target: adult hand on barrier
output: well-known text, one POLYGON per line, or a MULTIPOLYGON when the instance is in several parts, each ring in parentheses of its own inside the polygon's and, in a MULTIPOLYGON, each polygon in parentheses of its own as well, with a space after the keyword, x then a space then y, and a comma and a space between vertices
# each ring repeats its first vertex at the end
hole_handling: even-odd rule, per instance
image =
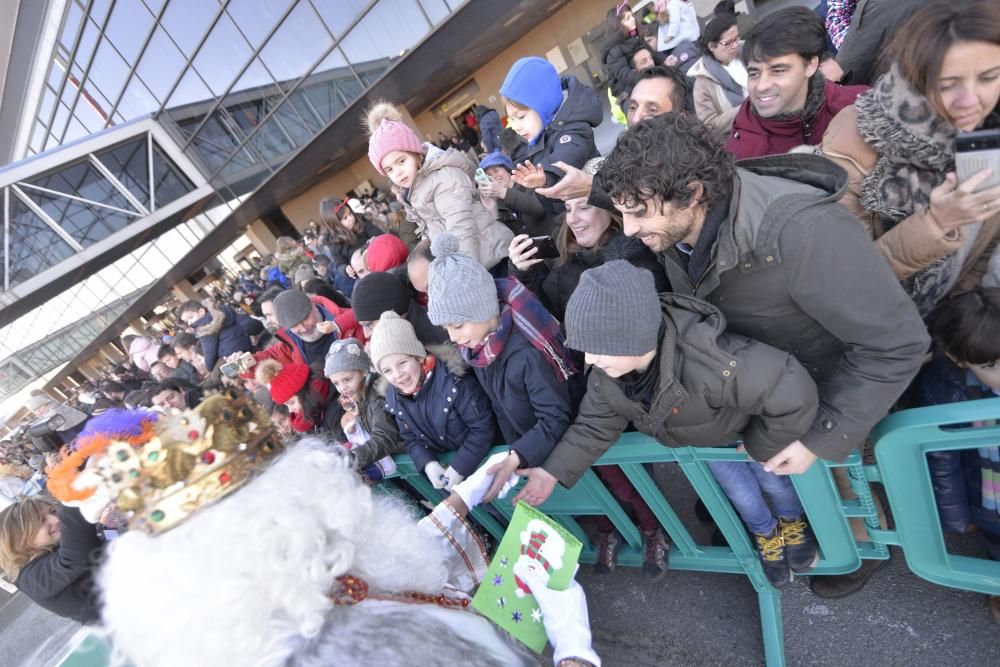
POLYGON ((799 441, 795 441, 764 463, 764 470, 778 475, 799 474, 804 473, 817 460, 817 456, 799 441))
POLYGON ((587 173, 580 169, 557 160, 553 165, 565 173, 564 177, 550 187, 536 189, 537 194, 550 199, 567 200, 585 197, 589 197, 593 183, 593 175, 587 173))
POLYGON ((558 481, 555 477, 540 467, 516 470, 517 475, 529 478, 528 482, 514 498, 512 502, 523 501, 532 506, 538 506, 545 502, 553 491, 558 481))

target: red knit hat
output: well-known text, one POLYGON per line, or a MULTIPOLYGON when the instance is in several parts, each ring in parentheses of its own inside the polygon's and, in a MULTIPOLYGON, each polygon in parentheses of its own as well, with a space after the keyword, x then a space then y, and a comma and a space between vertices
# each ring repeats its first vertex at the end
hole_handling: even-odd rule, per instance
POLYGON ((404 242, 397 235, 386 233, 375 237, 369 244, 366 254, 366 262, 370 272, 384 272, 404 264, 408 258, 409 250, 404 242))
POLYGON ((271 397, 276 403, 283 404, 304 388, 310 376, 310 367, 304 364, 285 364, 280 372, 270 380, 270 391, 271 397))

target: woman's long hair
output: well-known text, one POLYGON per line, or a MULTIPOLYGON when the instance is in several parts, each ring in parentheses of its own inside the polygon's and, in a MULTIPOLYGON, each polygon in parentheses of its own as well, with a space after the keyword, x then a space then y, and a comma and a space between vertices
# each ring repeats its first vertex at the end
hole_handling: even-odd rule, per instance
MULTIPOLYGON (((556 241, 560 254, 556 265, 564 265, 575 253, 586 250, 577 243, 575 236, 566 221, 566 214, 564 211, 556 220, 560 223, 556 241)), ((610 215, 610 224, 600 238, 596 247, 588 250, 596 250, 602 248, 615 233, 623 231, 623 223, 620 215, 603 210, 610 215)))
POLYGON ((56 511, 57 505, 53 498, 34 496, 22 499, 0 512, 0 570, 11 582, 16 579, 25 565, 36 558, 49 552, 53 547, 39 549, 31 544, 36 534, 44 527, 48 516, 56 511))
POLYGON ((322 199, 319 206, 319 215, 330 234, 333 242, 353 247, 358 243, 358 231, 363 225, 362 218, 351 210, 347 199, 341 199, 332 197, 322 199), (355 229, 347 229, 341 222, 348 212, 355 218, 355 229))

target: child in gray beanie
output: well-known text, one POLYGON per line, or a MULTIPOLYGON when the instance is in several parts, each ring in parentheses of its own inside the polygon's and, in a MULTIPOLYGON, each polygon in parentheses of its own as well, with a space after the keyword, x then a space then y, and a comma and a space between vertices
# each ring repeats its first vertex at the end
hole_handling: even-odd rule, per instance
POLYGON ((708 465, 752 533, 767 577, 776 588, 789 582, 790 572, 803 573, 815 566, 818 547, 790 479, 764 470, 762 464, 810 430, 818 410, 818 389, 808 373, 790 354, 742 336, 726 333, 726 320, 715 306, 691 297, 670 293, 656 294, 652 274, 620 259, 584 272, 566 308, 567 345, 584 352, 591 369, 579 416, 541 466, 527 473, 531 480, 517 497, 533 504, 543 503, 558 482, 570 488, 618 439, 630 423, 666 446, 731 446, 741 440, 754 461, 713 461, 708 465), (762 494, 769 496, 773 513, 762 494))
POLYGON ((380 481, 397 470, 392 455, 403 451, 395 420, 384 410, 385 394, 378 381, 378 376, 372 372, 372 364, 360 341, 354 337, 333 342, 326 356, 324 372, 340 394, 340 402, 345 411, 340 423, 348 441, 347 446, 358 468, 371 481, 380 481))
POLYGON ((443 233, 434 239, 431 250, 436 259, 429 266, 428 316, 433 323, 444 327, 467 363, 472 367, 496 414, 500 430, 511 452, 495 475, 494 482, 485 500, 490 502, 519 467, 539 465, 569 425, 575 413, 582 387, 573 359, 565 346, 559 324, 535 296, 514 278, 495 279, 476 261, 459 253, 458 239, 443 233))

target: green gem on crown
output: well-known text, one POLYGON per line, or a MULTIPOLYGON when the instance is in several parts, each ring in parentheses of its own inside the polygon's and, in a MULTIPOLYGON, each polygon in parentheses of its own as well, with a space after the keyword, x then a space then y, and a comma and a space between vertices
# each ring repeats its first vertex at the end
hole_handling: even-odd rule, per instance
POLYGON ((153 451, 148 454, 148 459, 151 461, 156 462, 159 458, 159 451, 153 451))
POLYGON ((163 520, 165 516, 164 512, 158 509, 152 512, 150 516, 153 521, 159 522, 163 520))

